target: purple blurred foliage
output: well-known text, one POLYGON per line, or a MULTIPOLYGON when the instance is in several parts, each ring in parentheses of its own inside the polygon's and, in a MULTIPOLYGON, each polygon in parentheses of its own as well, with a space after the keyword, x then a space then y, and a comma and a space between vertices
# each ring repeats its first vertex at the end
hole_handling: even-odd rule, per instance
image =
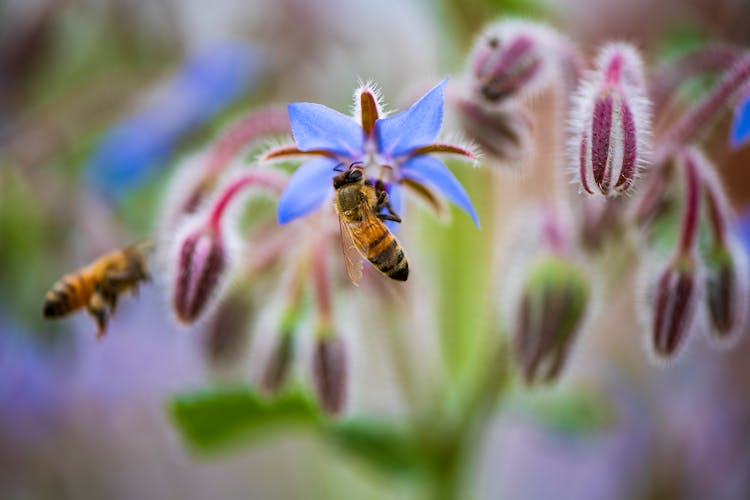
POLYGON ((172 78, 149 100, 106 132, 87 161, 85 175, 89 185, 105 199, 119 201, 131 190, 140 187, 163 166, 179 143, 187 134, 207 122, 237 99, 249 94, 262 77, 266 68, 265 54, 257 47, 244 42, 232 40, 205 46, 190 55, 172 78))
POLYGON ((650 422, 643 417, 645 403, 634 390, 619 382, 609 387, 610 400, 602 400, 599 404, 611 404, 614 417, 606 426, 573 432, 552 426, 525 414, 508 414, 497 421, 486 441, 479 487, 481 498, 512 498, 518 500, 553 498, 561 500, 591 500, 607 498, 611 500, 639 498, 638 491, 646 482, 649 464, 648 457, 654 437, 650 422))

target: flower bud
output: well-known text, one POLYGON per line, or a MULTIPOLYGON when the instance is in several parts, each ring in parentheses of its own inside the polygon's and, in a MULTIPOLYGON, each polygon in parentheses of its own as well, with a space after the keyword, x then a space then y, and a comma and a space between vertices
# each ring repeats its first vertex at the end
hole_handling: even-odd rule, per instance
POLYGON ((572 130, 571 155, 575 160, 582 190, 593 195, 595 190, 606 196, 625 192, 629 190, 638 174, 649 148, 649 135, 651 126, 650 105, 647 99, 640 54, 632 47, 626 44, 617 43, 607 45, 600 51, 596 69, 589 80, 582 83, 573 102, 570 121, 572 130))
POLYGON ((683 345, 693 325, 695 317, 697 290, 695 263, 693 258, 687 254, 673 260, 661 274, 656 284, 656 288, 653 300, 653 309, 650 321, 652 347, 655 354, 662 358, 668 358, 674 356, 683 345))
POLYGON ((274 348, 269 361, 265 368, 263 376, 263 385, 271 393, 277 392, 283 386, 286 381, 294 358, 295 336, 301 317, 301 308, 298 302, 288 308, 282 319, 279 338, 274 348))
POLYGON ((233 293, 219 304, 215 312, 205 326, 203 333, 203 347, 207 362, 212 369, 220 370, 236 368, 244 357, 250 338, 250 323, 255 313, 255 306, 248 291, 244 288, 236 293, 233 293))
POLYGON ((173 306, 178 319, 184 323, 192 323, 203 313, 207 310, 207 306, 216 295, 226 267, 225 250, 218 233, 212 230, 202 228, 186 237, 180 242, 177 266, 177 274, 173 291, 173 306))
POLYGON ((589 300, 590 290, 589 285, 582 271, 572 263, 559 257, 548 256, 537 259, 532 265, 527 275, 518 307, 513 344, 515 356, 523 377, 527 383, 550 382, 557 378, 563 366, 569 350, 581 326, 589 300))
POLYGON ((520 161, 528 150, 531 140, 531 134, 532 124, 525 110, 520 107, 509 104, 501 108, 487 107, 473 98, 461 98, 454 101, 464 134, 476 143, 484 153, 499 160, 511 163, 516 163, 520 161))
POLYGON ((274 347, 269 361, 265 368, 263 376, 263 386, 269 393, 276 393, 283 387, 288 377, 290 369, 294 356, 294 333, 289 331, 283 331, 280 336, 277 343, 274 347))
POLYGON ((709 319, 712 327, 711 331, 718 340, 732 342, 736 334, 740 333, 745 322, 746 312, 748 301, 748 278, 744 263, 744 256, 741 251, 732 252, 731 248, 716 246, 705 258, 704 263, 706 268, 705 293, 709 319))
POLYGON ((498 102, 521 93, 534 93, 554 78, 555 50, 559 45, 554 42, 562 38, 550 28, 544 25, 520 20, 504 20, 488 27, 479 37, 470 56, 470 75, 478 95, 490 102, 498 102))
POLYGON ((313 379, 318 398, 325 411, 332 415, 339 414, 344 405, 345 399, 347 376, 346 356, 343 342, 339 337, 328 334, 319 336, 315 346, 313 362, 313 379))

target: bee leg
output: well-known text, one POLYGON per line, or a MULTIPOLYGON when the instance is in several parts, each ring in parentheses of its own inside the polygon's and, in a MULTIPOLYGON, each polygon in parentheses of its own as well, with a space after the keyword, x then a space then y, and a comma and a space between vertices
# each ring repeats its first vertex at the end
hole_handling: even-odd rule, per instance
POLYGON ((117 305, 118 295, 115 293, 111 294, 104 294, 103 297, 109 307, 110 311, 110 315, 114 315, 117 305))
POLYGON ((402 219, 395 212, 391 206, 388 193, 385 189, 385 187, 381 180, 377 180, 375 186, 377 197, 376 211, 381 211, 384 207, 388 213, 380 213, 377 215, 380 220, 387 221, 385 220, 401 223, 402 219))
POLYGON ((86 310, 94 318, 97 325, 97 338, 99 339, 103 337, 106 331, 108 321, 107 306, 107 302, 103 295, 98 290, 92 295, 86 310))

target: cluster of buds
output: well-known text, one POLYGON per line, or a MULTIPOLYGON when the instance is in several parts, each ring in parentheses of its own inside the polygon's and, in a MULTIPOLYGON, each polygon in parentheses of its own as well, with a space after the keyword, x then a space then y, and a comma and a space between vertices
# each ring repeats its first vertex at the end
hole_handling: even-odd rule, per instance
POLYGON ((538 93, 566 75, 570 84, 577 78, 579 65, 577 52, 564 37, 546 25, 514 19, 491 24, 478 36, 469 58, 465 87, 454 103, 464 132, 470 137, 490 156, 511 163, 519 162, 531 142, 532 125, 522 101, 538 93))
POLYGON ((226 220, 227 209, 239 194, 252 187, 260 187, 268 189, 278 194, 286 186, 286 174, 270 169, 256 168, 230 179, 225 188, 220 190, 214 201, 208 206, 207 210, 185 220, 183 229, 178 230, 173 251, 175 255, 167 257, 168 262, 174 262, 173 271, 173 285, 171 289, 171 302, 177 319, 183 323, 193 323, 210 311, 217 301, 226 285, 229 276, 231 256, 235 253, 231 224, 226 220))
POLYGON ((701 152, 691 147, 686 147, 676 157, 675 164, 684 181, 684 208, 676 251, 654 285, 648 324, 652 350, 659 358, 669 359, 679 352, 700 317, 699 300, 703 299, 707 322, 705 326, 714 338, 725 344, 731 344, 744 327, 748 294, 748 278, 744 264, 745 256, 732 241, 728 228, 730 214, 723 191, 712 166, 701 152), (700 225, 701 206, 705 202, 707 219, 711 237, 709 248, 703 250, 697 237, 700 225))
POLYGON ((651 119, 641 56, 632 46, 622 43, 611 43, 601 49, 597 58, 595 70, 581 83, 574 100, 570 118, 571 135, 570 152, 582 191, 592 195, 596 191, 605 196, 625 193, 630 189, 644 164, 649 150, 649 139, 651 119))

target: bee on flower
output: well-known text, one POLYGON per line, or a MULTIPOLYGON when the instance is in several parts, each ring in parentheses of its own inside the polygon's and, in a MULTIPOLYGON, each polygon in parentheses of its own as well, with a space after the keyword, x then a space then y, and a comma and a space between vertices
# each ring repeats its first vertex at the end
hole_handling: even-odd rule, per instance
MULTIPOLYGON (((390 230, 399 221, 403 203, 403 188, 407 189, 435 204, 440 194, 466 212, 478 227, 478 216, 467 193, 453 174, 435 154, 451 155, 474 162, 478 159, 469 147, 436 141, 443 119, 443 103, 446 80, 443 80, 408 109, 386 117, 374 86, 366 83, 354 93, 357 116, 353 119, 318 103, 291 103, 288 109, 295 144, 271 149, 262 156, 261 161, 278 160, 293 157, 308 158, 291 177, 279 200, 277 212, 279 224, 286 224, 315 210, 333 196, 337 174, 339 192, 346 185, 363 185, 356 190, 365 200, 360 213, 353 220, 342 207, 338 197, 339 215, 343 221, 341 230, 344 239, 355 240, 354 247, 377 268, 388 275, 389 265, 398 266, 400 246, 384 232, 379 222, 383 221, 390 230), (369 250, 377 249, 376 242, 379 237, 390 242, 391 248, 384 251, 394 258, 377 259, 384 254, 372 254, 369 250), (340 172, 347 169, 355 171, 349 174, 340 172)), ((353 280, 359 273, 349 270, 353 280)))

